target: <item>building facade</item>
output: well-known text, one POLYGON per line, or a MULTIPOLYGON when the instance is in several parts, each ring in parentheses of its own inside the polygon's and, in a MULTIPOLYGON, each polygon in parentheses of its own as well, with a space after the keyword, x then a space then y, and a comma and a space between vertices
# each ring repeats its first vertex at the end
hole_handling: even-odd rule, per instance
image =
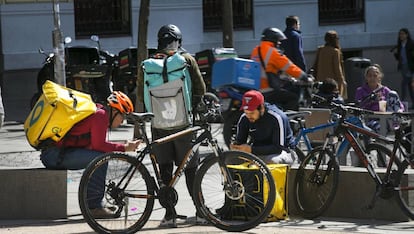
MULTIPOLYGON (((400 76, 396 69, 396 63, 390 50, 396 43, 399 29, 405 27, 414 32, 414 20, 411 13, 414 12, 414 1, 407 0, 239 0, 233 0, 234 46, 239 56, 248 57, 252 48, 259 42, 262 30, 270 26, 285 29, 285 16, 296 15, 300 17, 306 59, 309 67, 313 64, 315 52, 318 46, 324 44, 323 37, 327 30, 337 30, 345 59, 356 56, 368 58, 373 62, 383 65, 385 76, 384 83, 397 90, 399 89, 400 76)), ((53 52, 52 32, 54 28, 53 0, 0 0, 0 66, 3 101, 5 105, 6 120, 22 121, 30 110, 29 105, 30 98, 36 89, 36 75, 44 60, 44 56, 38 52, 39 48, 53 52)), ((101 47, 115 54, 128 47, 136 47, 138 34, 138 18, 140 1, 126 0, 59 0, 61 30, 64 35, 72 38, 72 45, 96 46, 88 37, 95 32, 101 37, 101 47)), ((221 12, 221 0, 151 0, 148 27, 148 47, 157 47, 156 34, 161 25, 172 23, 179 26, 183 34, 183 46, 192 53, 211 48, 222 47, 221 12)))

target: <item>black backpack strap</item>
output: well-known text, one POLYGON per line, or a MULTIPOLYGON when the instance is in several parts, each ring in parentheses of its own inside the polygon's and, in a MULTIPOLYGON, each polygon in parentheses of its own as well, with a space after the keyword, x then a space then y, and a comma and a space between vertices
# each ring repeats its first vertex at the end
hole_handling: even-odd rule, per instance
POLYGON ((267 74, 266 71, 266 67, 264 63, 264 61, 262 57, 261 50, 260 46, 258 46, 258 53, 261 64, 265 72, 265 74, 267 74))
POLYGON ((167 63, 167 59, 171 56, 168 56, 164 58, 163 64, 163 68, 162 75, 164 83, 167 83, 168 81, 168 76, 167 63))

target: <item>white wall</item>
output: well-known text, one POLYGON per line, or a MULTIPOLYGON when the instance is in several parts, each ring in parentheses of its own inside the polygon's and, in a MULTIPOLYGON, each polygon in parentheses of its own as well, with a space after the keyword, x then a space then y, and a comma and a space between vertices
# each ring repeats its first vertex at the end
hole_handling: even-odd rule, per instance
MULTIPOLYGON (((353 50, 382 47, 390 47, 396 43, 398 28, 407 27, 414 33, 414 18, 411 13, 414 12, 414 0, 366 0, 366 19, 364 23, 322 26, 318 26, 317 0, 254 0, 254 26, 252 30, 234 31, 235 47, 239 55, 248 55, 253 47, 259 42, 261 32, 265 27, 272 26, 284 29, 284 20, 287 15, 298 15, 301 20, 301 28, 304 39, 304 48, 309 61, 318 45, 324 44, 323 37, 326 30, 334 29, 339 33, 341 45, 344 50, 353 50)), ((0 4, 2 39, 2 47, 4 55, 4 70, 14 70, 40 67, 44 57, 38 53, 38 48, 42 47, 47 51, 52 51, 53 9, 52 3, 34 3, 30 4, 0 4)), ((220 47, 222 43, 222 32, 203 32, 202 25, 202 0, 152 0, 150 7, 149 27, 148 32, 148 47, 156 47, 156 35, 160 26, 170 23, 175 24, 182 30, 184 47, 192 53, 214 47, 220 47)), ((123 49, 137 44, 138 16, 140 1, 131 1, 132 7, 132 36, 113 38, 101 38, 101 46, 113 53, 117 53, 123 49)), ((95 44, 88 39, 79 40, 75 39, 73 8, 73 2, 60 3, 61 26, 64 36, 70 36, 74 39, 72 45, 85 45, 94 46, 95 44)))

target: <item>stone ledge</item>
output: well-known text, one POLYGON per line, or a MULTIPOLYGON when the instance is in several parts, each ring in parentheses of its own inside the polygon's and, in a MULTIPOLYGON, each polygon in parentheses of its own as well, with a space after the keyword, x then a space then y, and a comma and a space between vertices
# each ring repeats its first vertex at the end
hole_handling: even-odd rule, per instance
MULTIPOLYGON (((321 216, 328 217, 353 218, 362 219, 372 219, 396 221, 408 221, 409 219, 400 208, 394 198, 387 200, 377 198, 376 203, 373 209, 366 209, 375 193, 375 184, 374 182, 367 172, 365 168, 347 167, 342 166, 340 170, 339 183, 337 192, 333 202, 326 212, 321 216)), ((296 174, 297 168, 291 168, 289 175, 288 195, 289 199, 288 204, 289 210, 289 214, 293 216, 298 216, 298 212, 295 207, 293 194, 293 187, 294 179, 296 174)), ((414 178, 414 172, 405 176, 406 181, 410 180, 411 184, 414 178)), ((380 169, 375 169, 379 172, 380 176, 384 170, 380 169)))
POLYGON ((0 171, 1 184, 2 190, 0 194, 0 219, 52 219, 67 218, 67 170, 50 170, 43 168, 3 168, 0 171))

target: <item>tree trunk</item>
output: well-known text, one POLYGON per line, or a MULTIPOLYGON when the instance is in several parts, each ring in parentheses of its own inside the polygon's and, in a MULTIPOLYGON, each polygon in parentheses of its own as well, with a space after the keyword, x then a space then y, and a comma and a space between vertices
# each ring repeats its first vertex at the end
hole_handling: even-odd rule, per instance
POLYGON ((223 0, 222 3, 223 14, 222 17, 223 37, 223 47, 228 48, 234 48, 233 41, 233 21, 232 4, 232 0, 223 0))
MULTIPOLYGON (((142 95, 144 87, 143 78, 143 73, 141 65, 142 61, 148 57, 147 41, 148 27, 148 20, 150 11, 149 8, 150 4, 150 0, 141 0, 140 7, 139 15, 138 30, 137 55, 137 81, 136 79, 137 91, 136 108, 135 112, 144 112, 145 110, 144 108, 143 95, 142 95)), ((139 138, 140 136, 138 129, 138 126, 135 126, 134 131, 134 138, 139 138)))

